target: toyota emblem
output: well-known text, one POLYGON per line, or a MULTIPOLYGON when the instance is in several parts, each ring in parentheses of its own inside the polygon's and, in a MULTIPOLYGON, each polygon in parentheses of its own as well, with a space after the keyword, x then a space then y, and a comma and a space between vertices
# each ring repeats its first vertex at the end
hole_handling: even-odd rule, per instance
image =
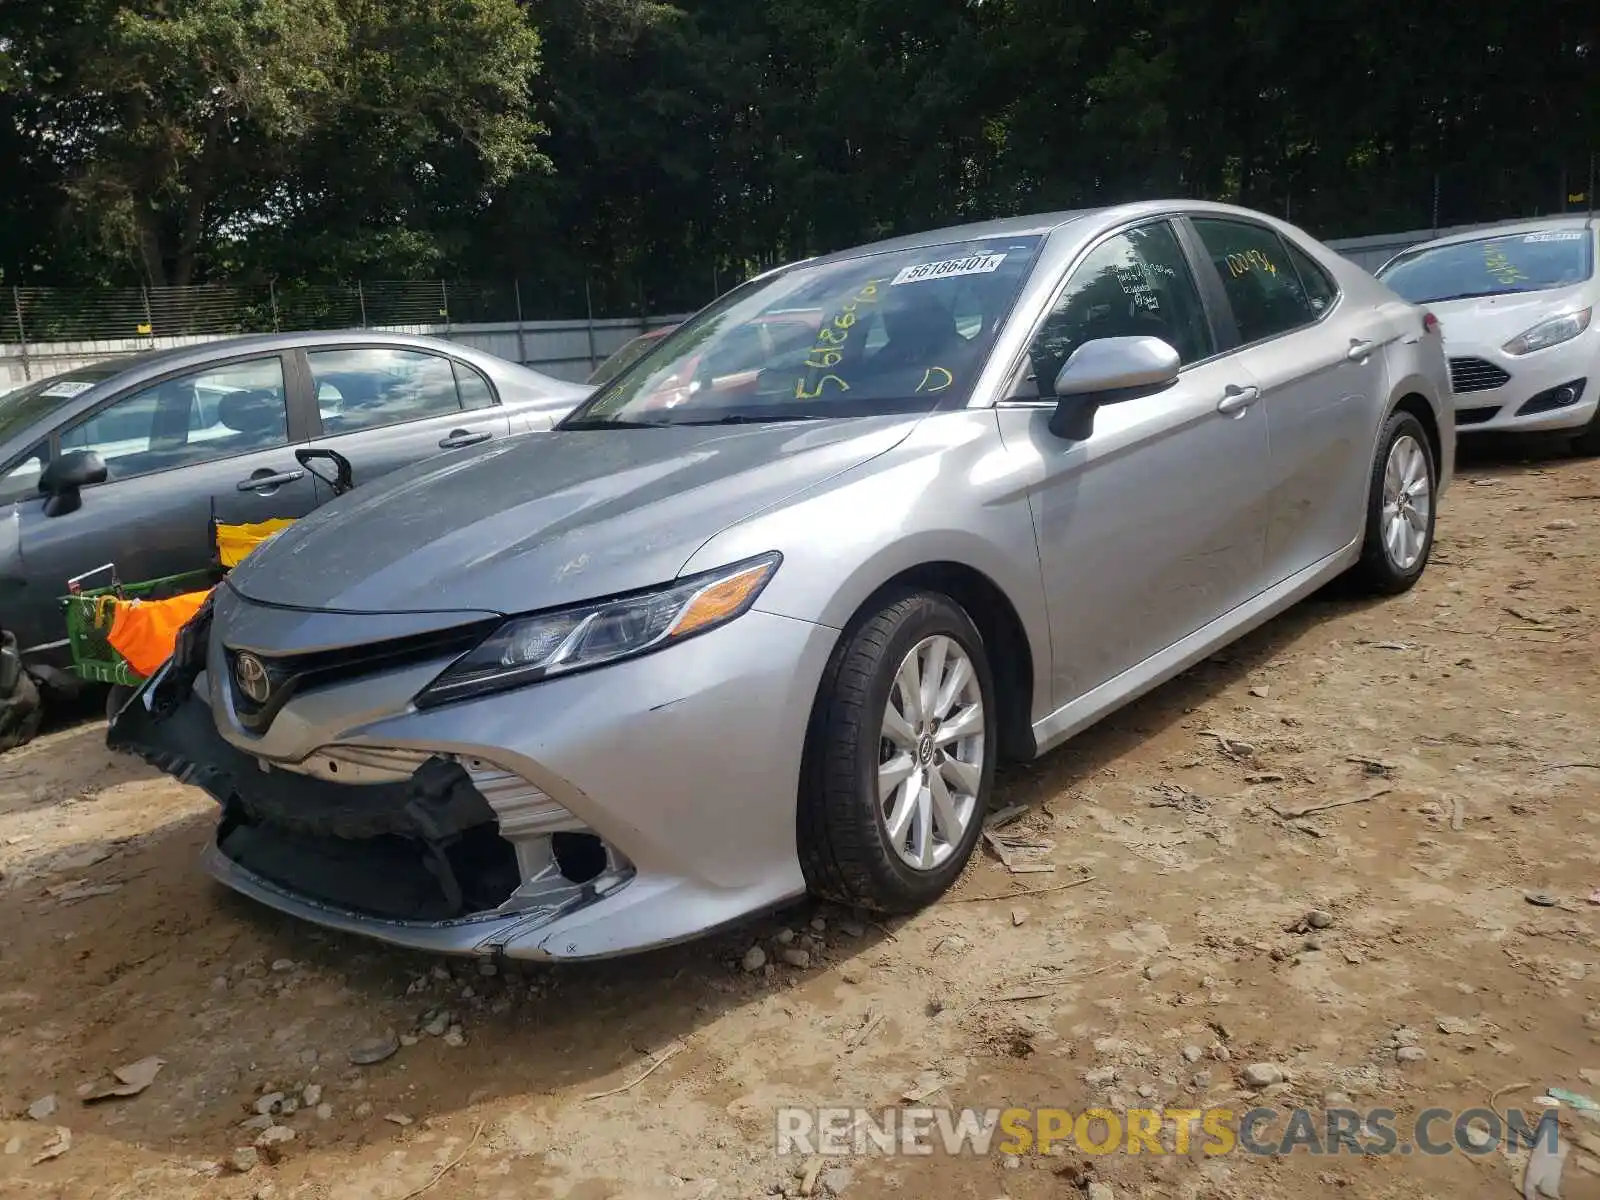
POLYGON ((265 704, 270 696, 270 682, 266 666, 259 658, 249 653, 241 653, 236 657, 234 665, 234 675, 236 686, 245 697, 256 704, 265 704))

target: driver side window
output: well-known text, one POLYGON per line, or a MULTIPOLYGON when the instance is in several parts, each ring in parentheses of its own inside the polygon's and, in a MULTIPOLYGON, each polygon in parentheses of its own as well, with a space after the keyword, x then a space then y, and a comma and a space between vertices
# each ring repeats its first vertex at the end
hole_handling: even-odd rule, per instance
POLYGON ((1120 336, 1155 336, 1175 347, 1183 365, 1211 356, 1215 348, 1202 302, 1180 245, 1169 223, 1161 220, 1114 236, 1094 248, 1073 272, 1063 292, 1028 348, 1033 378, 1041 398, 1051 397, 1056 376, 1073 352, 1090 340, 1120 336))
POLYGON ((62 431, 59 436, 61 451, 88 450, 99 454, 106 463, 109 480, 119 480, 288 444, 287 409, 281 359, 274 357, 230 364, 163 381, 122 398, 62 431))

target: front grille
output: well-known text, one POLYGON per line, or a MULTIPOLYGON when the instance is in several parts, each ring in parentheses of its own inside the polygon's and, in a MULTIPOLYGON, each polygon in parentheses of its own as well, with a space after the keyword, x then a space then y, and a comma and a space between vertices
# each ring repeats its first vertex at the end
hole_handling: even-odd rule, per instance
POLYGON ((1499 406, 1485 406, 1465 409, 1457 409, 1455 415, 1455 422, 1457 426, 1480 424, 1491 420, 1499 411, 1499 406))
POLYGON ((1449 362, 1452 390, 1457 393, 1465 393, 1490 390, 1503 386, 1511 378, 1508 373, 1495 364, 1482 359, 1470 358, 1451 358, 1449 362))
POLYGON ((264 654, 252 654, 265 668, 270 690, 265 704, 256 703, 244 694, 237 680, 237 663, 242 650, 229 647, 227 653, 229 683, 240 725, 253 733, 264 733, 278 712, 293 695, 321 686, 385 670, 392 670, 433 659, 453 657, 473 647, 499 623, 499 617, 441 631, 353 647, 271 657, 264 654))

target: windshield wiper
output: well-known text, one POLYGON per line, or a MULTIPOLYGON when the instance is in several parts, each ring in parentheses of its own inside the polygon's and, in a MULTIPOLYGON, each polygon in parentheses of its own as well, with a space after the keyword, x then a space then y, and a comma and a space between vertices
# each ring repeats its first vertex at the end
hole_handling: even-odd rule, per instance
POLYGON ((1487 291, 1474 291, 1429 298, 1420 303, 1440 303, 1472 298, 1481 298, 1513 294, 1519 294, 1527 289, 1506 288, 1487 291))
POLYGON ((709 426, 812 421, 829 419, 821 414, 782 414, 760 415, 736 413, 714 418, 676 421, 671 424, 689 426, 709 426))
POLYGON ((556 431, 577 430, 596 430, 616 428, 663 428, 670 422, 656 421, 641 421, 622 418, 588 418, 566 422, 556 426, 556 431))

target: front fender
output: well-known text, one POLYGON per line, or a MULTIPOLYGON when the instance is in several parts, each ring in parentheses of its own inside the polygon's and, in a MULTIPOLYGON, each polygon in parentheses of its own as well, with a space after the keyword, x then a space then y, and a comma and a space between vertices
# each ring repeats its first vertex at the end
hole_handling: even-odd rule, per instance
POLYGON ((983 576, 1008 598, 1020 621, 1033 657, 1033 713, 1049 711, 1052 670, 1048 615, 1029 499, 1032 465, 1025 455, 1011 455, 1000 441, 992 409, 945 413, 925 421, 907 441, 886 455, 823 482, 779 506, 727 528, 703 544, 682 569, 687 574, 776 549, 785 556, 781 567, 758 599, 759 610, 841 630, 884 585, 910 571, 933 564, 957 564, 983 576))

